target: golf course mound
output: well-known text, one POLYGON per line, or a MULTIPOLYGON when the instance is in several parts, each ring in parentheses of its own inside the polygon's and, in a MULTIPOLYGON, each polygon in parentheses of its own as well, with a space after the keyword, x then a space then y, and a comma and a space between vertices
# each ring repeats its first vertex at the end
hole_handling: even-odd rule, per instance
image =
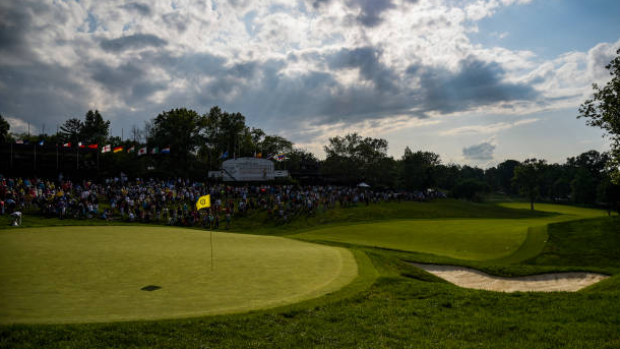
MULTIPOLYGON (((532 257, 539 253, 546 240, 546 227, 550 224, 605 216, 606 211, 551 204, 537 204, 536 208, 542 212, 555 213, 548 216, 513 219, 501 218, 455 218, 395 220, 318 228, 293 235, 296 238, 309 241, 331 242, 411 252, 430 254, 471 261, 486 261, 511 259, 511 261, 532 257)), ((527 204, 519 203, 501 204, 507 208, 518 209, 528 208, 527 204)))
POLYGON ((458 266, 428 264, 410 263, 413 265, 458 286, 466 288, 505 292, 527 292, 534 291, 543 292, 566 291, 577 291, 607 278, 607 276, 599 274, 582 272, 556 273, 551 273, 520 277, 510 278, 490 275, 477 270, 458 266))
POLYGON ((59 227, 20 229, 0 232, 0 323, 74 323, 164 319, 242 312, 294 303, 336 291, 351 282, 357 275, 357 264, 352 254, 346 249, 275 237, 220 233, 175 228, 153 227, 102 226, 98 227, 59 227))

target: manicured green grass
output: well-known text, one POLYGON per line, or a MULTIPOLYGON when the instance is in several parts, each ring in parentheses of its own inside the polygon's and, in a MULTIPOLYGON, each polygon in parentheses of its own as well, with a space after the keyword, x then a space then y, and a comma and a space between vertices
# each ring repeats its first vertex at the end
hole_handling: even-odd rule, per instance
POLYGON ((441 255, 456 258, 471 260, 484 260, 497 258, 510 254, 518 249, 525 239, 529 221, 511 221, 508 225, 506 220, 476 219, 465 220, 454 219, 452 220, 421 220, 395 221, 383 223, 363 224, 320 229, 296 235, 299 239, 347 243, 351 244, 441 255))
POLYGON ((618 332, 620 324, 620 292, 534 293, 518 293, 510 294, 462 289, 435 279, 403 262, 391 252, 369 250, 367 252, 381 276, 372 287, 335 302, 311 303, 252 313, 167 321, 55 326, 0 326, 1 343, 8 348, 81 348, 95 346, 109 348, 393 348, 610 348, 617 348, 620 343, 618 332))
POLYGON ((209 232, 173 228, 151 227, 56 227, 41 229, 22 229, 0 232, 0 323, 96 322, 187 317, 245 311, 294 303, 338 290, 353 280, 357 274, 357 266, 350 252, 344 249, 307 243, 275 237, 219 233, 213 233, 213 267, 211 263, 210 236, 209 232), (140 289, 150 285, 160 286, 158 290, 148 292, 140 289))
POLYGON ((616 272, 620 272, 620 224, 620 218, 616 217, 591 219, 552 224, 548 228, 548 242, 537 256, 528 259, 523 263, 537 265, 561 265, 606 268, 615 268, 616 272))
POLYGON ((374 204, 369 206, 360 205, 353 207, 342 208, 338 207, 325 211, 321 208, 313 215, 302 214, 289 216, 287 223, 283 223, 279 220, 268 219, 266 212, 257 212, 241 218, 237 218, 233 221, 232 230, 236 232, 271 235, 284 235, 317 228, 324 226, 344 225, 391 220, 414 219, 480 218, 511 218, 515 219, 547 217, 554 216, 551 213, 526 209, 512 209, 492 204, 476 203, 450 199, 443 199, 429 202, 412 202, 404 201, 400 203, 395 202, 374 204))
MULTIPOLYGON (((163 321, 69 325, 22 325, 0 326, 0 348, 257 348, 533 348, 567 348, 571 349, 594 348, 620 348, 620 274, 577 293, 519 293, 507 294, 458 288, 408 264, 406 260, 419 260, 478 266, 483 269, 516 274, 578 268, 589 270, 604 269, 613 274, 613 252, 619 243, 614 237, 620 229, 620 220, 608 218, 598 218, 601 224, 589 224, 587 233, 577 226, 581 234, 554 235, 565 233, 559 226, 580 221, 551 225, 548 232, 549 239, 540 250, 541 260, 529 259, 525 265, 516 258, 512 264, 500 265, 493 261, 468 261, 428 254, 363 247, 351 247, 358 262, 360 276, 340 291, 300 303, 277 308, 247 313, 163 321), (548 259, 546 251, 563 251, 560 258, 548 259), (579 264, 579 256, 585 252, 589 255, 587 266, 579 264), (597 251, 606 244, 605 252, 598 255, 597 251)), ((546 227, 546 221, 537 226, 546 227)))
POLYGON ((554 205, 546 205, 542 207, 549 212, 560 212, 560 215, 533 218, 511 219, 464 219, 420 220, 392 221, 383 223, 361 224, 317 229, 295 235, 296 238, 313 241, 326 241, 384 248, 405 251, 426 253, 468 260, 491 260, 509 256, 517 252, 525 241, 534 242, 533 246, 528 246, 528 250, 538 250, 545 241, 527 239, 529 227, 541 227, 550 223, 604 215, 603 211, 584 209, 554 205))

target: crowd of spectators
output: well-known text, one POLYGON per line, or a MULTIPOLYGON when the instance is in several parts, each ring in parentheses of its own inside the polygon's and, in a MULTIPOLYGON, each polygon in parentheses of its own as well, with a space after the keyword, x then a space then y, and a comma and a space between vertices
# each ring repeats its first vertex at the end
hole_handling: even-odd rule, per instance
POLYGON ((209 184, 179 178, 168 180, 140 180, 129 181, 124 178, 111 178, 101 182, 85 181, 78 183, 67 180, 58 182, 42 179, 0 178, 0 215, 9 214, 16 211, 37 212, 45 216, 54 216, 59 218, 121 220, 132 222, 152 223, 185 226, 201 226, 212 229, 228 229, 233 219, 260 211, 266 212, 266 219, 285 223, 294 215, 311 215, 338 207, 347 207, 359 205, 369 205, 385 202, 408 200, 423 201, 444 196, 439 191, 414 192, 399 192, 387 190, 378 191, 363 187, 270 185, 250 184, 243 185, 209 184), (194 205, 200 196, 211 195, 211 207, 198 211, 194 205))

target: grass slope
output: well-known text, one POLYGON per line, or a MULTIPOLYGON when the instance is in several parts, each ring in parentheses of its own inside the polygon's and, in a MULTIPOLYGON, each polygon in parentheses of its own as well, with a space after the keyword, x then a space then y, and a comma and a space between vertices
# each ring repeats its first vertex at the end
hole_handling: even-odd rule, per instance
POLYGON ((0 232, 0 322, 94 322, 185 317, 247 311, 296 302, 338 290, 357 276, 357 266, 350 252, 344 249, 305 243, 283 238, 221 233, 213 234, 214 264, 211 270, 210 235, 206 232, 173 228, 149 227, 58 227, 42 229, 24 229, 0 232), (162 288, 148 293, 140 289, 149 285, 156 285, 162 288))
POLYGON ((419 220, 393 221, 382 223, 363 224, 317 229, 295 235, 296 238, 313 241, 326 241, 384 248, 404 251, 426 253, 461 259, 478 261, 505 258, 517 253, 521 259, 533 256, 532 251, 539 252, 544 242, 544 230, 539 229, 550 223, 605 215, 603 211, 553 205, 539 205, 547 212, 557 212, 557 215, 515 219, 465 219, 419 220), (526 249, 519 251, 524 242, 527 242, 526 249), (539 228, 528 232, 532 228, 539 228))

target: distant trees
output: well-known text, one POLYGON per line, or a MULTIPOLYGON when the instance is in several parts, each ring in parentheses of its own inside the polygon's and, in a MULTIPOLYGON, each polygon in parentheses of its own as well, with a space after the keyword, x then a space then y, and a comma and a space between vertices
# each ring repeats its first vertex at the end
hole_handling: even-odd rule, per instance
POLYGON ((81 134, 83 126, 83 122, 77 118, 73 118, 66 120, 64 124, 60 128, 60 132, 62 136, 65 141, 70 142, 76 144, 81 140, 81 134))
POLYGON ((425 190, 428 188, 435 188, 437 184, 437 178, 438 172, 437 168, 441 163, 440 156, 436 153, 425 151, 420 151, 412 152, 409 147, 406 147, 402 158, 401 159, 401 176, 402 182, 407 190, 425 190))
POLYGON ((188 164, 188 158, 199 146, 205 142, 205 138, 202 131, 206 121, 196 112, 190 109, 180 108, 160 113, 152 122, 147 139, 148 143, 154 146, 170 146, 171 150, 171 154, 178 162, 176 166, 183 168, 188 164))
POLYGON ((324 147, 326 158, 323 165, 323 169, 325 174, 333 177, 341 183, 346 183, 353 184, 358 181, 366 181, 370 182, 374 185, 384 186, 394 184, 395 166, 395 162, 392 158, 387 156, 388 143, 385 139, 366 137, 364 138, 356 133, 348 134, 343 137, 338 136, 329 139, 329 144, 324 147))
POLYGON ((524 162, 515 168, 513 180, 513 184, 518 189, 520 193, 528 199, 531 205, 531 210, 534 210, 534 203, 540 194, 540 186, 541 180, 546 164, 545 160, 528 159, 524 162))
POLYGON ((104 120, 98 110, 89 110, 85 115, 84 121, 78 118, 70 118, 63 123, 60 128, 60 134, 65 142, 71 142, 76 144, 80 142, 91 144, 101 144, 105 142, 109 135, 110 121, 104 120))
POLYGON ((4 118, 0 113, 0 144, 3 144, 9 141, 9 134, 10 126, 8 122, 4 118))
POLYGON ((81 141, 91 144, 103 144, 109 136, 110 120, 105 121, 97 109, 94 111, 90 110, 86 113, 84 122, 79 133, 80 135, 81 141))
POLYGON ((612 153, 608 162, 608 166, 612 179, 616 184, 620 184, 620 49, 617 50, 617 55, 606 67, 613 78, 604 86, 600 88, 597 84, 593 84, 594 93, 592 98, 587 100, 580 106, 578 118, 587 118, 586 125, 602 128, 609 135, 612 141, 612 153))

